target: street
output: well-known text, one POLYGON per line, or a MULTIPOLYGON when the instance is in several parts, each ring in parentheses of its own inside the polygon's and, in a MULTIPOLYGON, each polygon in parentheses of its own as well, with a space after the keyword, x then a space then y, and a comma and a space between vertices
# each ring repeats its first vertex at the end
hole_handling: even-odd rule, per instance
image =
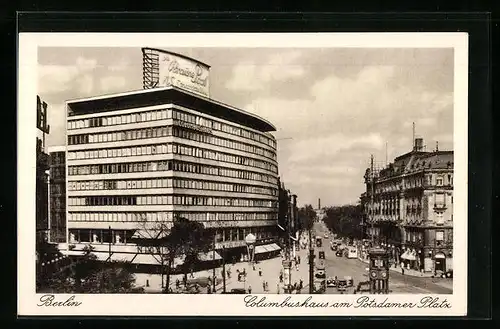
MULTIPOLYGON (((227 265, 225 270, 230 269, 231 277, 226 277, 226 291, 229 292, 233 289, 244 289, 256 294, 283 294, 284 283, 280 283, 279 276, 282 266, 282 258, 278 257, 258 262, 255 266, 255 271, 252 265, 247 262, 241 262, 234 265, 227 265), (243 271, 247 273, 246 277, 242 277, 240 282, 237 278, 237 271, 243 271), (263 282, 269 283, 264 290, 263 282), (258 275, 261 269, 262 276, 258 275)), ((391 270, 389 274, 389 289, 392 294, 428 294, 432 293, 439 294, 452 294, 452 279, 433 278, 404 275, 397 271, 391 270)), ((349 259, 345 257, 337 257, 334 251, 330 249, 329 239, 323 239, 323 247, 320 249, 325 251, 326 276, 341 278, 349 275, 354 281, 353 287, 348 288, 345 294, 353 294, 359 282, 368 281, 367 264, 358 259, 349 259)), ((298 283, 303 280, 303 288, 299 293, 304 294, 309 294, 309 278, 308 249, 298 249, 297 254, 301 260, 298 269, 294 266, 291 270, 291 284, 298 283)), ((157 275, 146 275, 136 274, 138 285, 144 285, 147 279, 150 286, 147 291, 161 291, 161 278, 157 275)), ((314 223, 312 237, 318 235, 323 237, 325 233, 329 234, 328 230, 323 223, 314 223)), ((217 281, 217 293, 223 292, 221 266, 216 269, 217 281)), ((193 273, 195 278, 207 278, 212 276, 212 269, 193 273)), ((174 288, 174 283, 176 279, 182 280, 182 275, 171 275, 171 287, 174 288)), ((339 294, 336 288, 327 288, 326 294, 339 294)), ((317 261, 319 248, 315 248, 316 261, 317 261)), ((202 293, 207 293, 204 289, 202 293)))
MULTIPOLYGON (((400 293, 425 294, 431 293, 442 294, 452 294, 452 280, 439 278, 417 277, 403 274, 393 271, 389 271, 389 288, 390 292, 396 294, 400 293)), ((354 281, 354 287, 348 289, 347 294, 352 294, 358 283, 364 281, 368 281, 367 270, 368 265, 357 259, 349 259, 345 257, 337 257, 331 249, 328 241, 323 241, 323 249, 325 250, 326 270, 327 277, 332 277, 337 276, 339 279, 345 276, 351 276, 354 281)), ((314 228, 315 235, 323 236, 328 232, 323 223, 315 223, 314 228)), ((326 294, 339 294, 336 288, 327 288, 326 294)))

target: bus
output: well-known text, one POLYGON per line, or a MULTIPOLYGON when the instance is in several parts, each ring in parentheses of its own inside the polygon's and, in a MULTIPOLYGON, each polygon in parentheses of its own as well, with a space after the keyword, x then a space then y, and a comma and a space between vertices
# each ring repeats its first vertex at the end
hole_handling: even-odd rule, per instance
POLYGON ((348 247, 347 250, 347 258, 351 259, 359 257, 358 256, 357 248, 355 247, 348 247))

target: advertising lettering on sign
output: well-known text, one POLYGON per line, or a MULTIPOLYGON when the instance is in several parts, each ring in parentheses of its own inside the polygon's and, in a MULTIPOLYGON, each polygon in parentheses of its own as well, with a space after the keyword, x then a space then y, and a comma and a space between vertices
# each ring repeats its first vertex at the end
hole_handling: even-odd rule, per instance
POLYGON ((143 48, 144 80, 149 82, 150 86, 144 86, 149 88, 174 86, 209 98, 209 66, 198 61, 185 56, 161 50, 147 48, 143 48))

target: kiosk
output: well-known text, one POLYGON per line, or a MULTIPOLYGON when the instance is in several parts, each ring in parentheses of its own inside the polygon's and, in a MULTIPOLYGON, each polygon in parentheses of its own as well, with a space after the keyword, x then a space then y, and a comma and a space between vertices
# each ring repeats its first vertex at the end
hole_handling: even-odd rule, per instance
POLYGON ((376 247, 369 250, 369 257, 370 263, 369 262, 370 294, 389 294, 389 255, 385 249, 378 247, 376 247))

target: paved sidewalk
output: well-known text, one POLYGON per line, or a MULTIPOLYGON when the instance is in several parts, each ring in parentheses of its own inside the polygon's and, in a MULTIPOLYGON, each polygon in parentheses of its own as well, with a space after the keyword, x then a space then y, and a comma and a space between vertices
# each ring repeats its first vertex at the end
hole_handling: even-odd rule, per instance
MULTIPOLYGON (((249 262, 242 262, 234 264, 226 264, 226 272, 229 268, 231 275, 229 278, 226 273, 226 291, 228 292, 232 289, 238 288, 247 290, 251 287, 252 293, 261 294, 270 294, 283 293, 284 284, 279 282, 279 275, 282 268, 282 257, 278 257, 261 261, 255 264, 255 271, 249 262), (244 268, 246 272, 246 277, 239 281, 237 270, 242 271, 244 268), (268 284, 268 291, 264 291, 263 283, 266 280, 268 284), (262 276, 259 276, 259 268, 262 268, 262 276)), ((308 286, 309 269, 307 261, 308 254, 308 250, 301 249, 297 253, 301 260, 298 271, 293 267, 290 271, 292 285, 297 281, 297 285, 302 278, 304 287, 302 291, 306 290, 308 286)), ((153 274, 135 273, 136 285, 144 288, 146 293, 159 293, 162 291, 161 284, 161 276, 158 274, 153 274)), ((193 272, 193 277, 188 273, 188 280, 204 278, 212 278, 213 274, 213 269, 193 272)), ((217 293, 223 292, 222 270, 222 266, 215 269, 217 281, 216 288, 217 293)), ((175 285, 177 278, 182 284, 183 274, 170 275, 170 286, 175 292, 175 285)), ((200 293, 207 293, 207 287, 200 287, 200 293)))
MULTIPOLYGON (((280 272, 282 269, 282 258, 280 257, 262 261, 255 265, 255 271, 249 263, 238 263, 231 268, 232 274, 230 279, 226 281, 226 291, 228 292, 232 289, 236 288, 248 290, 250 287, 252 293, 259 294, 275 294, 284 292, 284 283, 280 283, 279 278, 280 272), (246 279, 242 278, 241 282, 237 280, 237 269, 241 271, 245 270, 247 274, 246 279), (268 290, 264 290, 263 283, 265 280, 268 284, 268 290), (262 276, 259 276, 259 269, 262 269, 262 276)), ((300 250, 297 254, 302 259, 297 271, 294 266, 290 271, 292 285, 297 281, 297 285, 302 278, 304 288, 301 290, 307 289, 309 273, 309 268, 307 262, 308 250, 300 250)), ((222 285, 217 286, 218 291, 222 291, 222 285)))

